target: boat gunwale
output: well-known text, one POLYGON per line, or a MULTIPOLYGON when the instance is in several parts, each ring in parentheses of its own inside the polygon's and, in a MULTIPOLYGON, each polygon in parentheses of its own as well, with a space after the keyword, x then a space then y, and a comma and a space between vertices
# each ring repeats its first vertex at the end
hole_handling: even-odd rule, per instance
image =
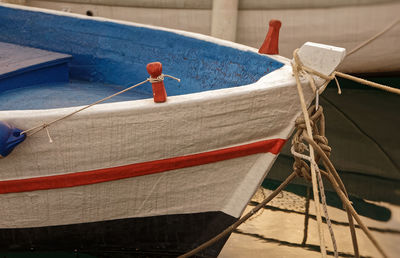
MULTIPOLYGON (((266 80, 265 78, 269 78, 275 72, 290 64, 290 60, 284 57, 277 55, 271 55, 259 54, 257 49, 240 44, 228 41, 197 33, 190 32, 137 23, 123 21, 96 17, 90 17, 78 14, 75 14, 33 7, 29 7, 3 3, 0 3, 0 7, 2 7, 25 11, 36 12, 58 16, 69 17, 85 20, 92 20, 100 22, 109 22, 117 24, 124 25, 153 30, 163 31, 190 38, 234 49, 238 51, 255 53, 258 55, 267 57, 282 64, 283 66, 274 71, 267 73, 255 82, 248 84, 238 85, 231 87, 219 89, 212 89, 200 92, 189 93, 180 95, 176 95, 168 97, 170 103, 182 99, 184 103, 189 97, 191 102, 199 99, 194 96, 199 96, 201 100, 203 93, 205 98, 209 99, 218 94, 223 95, 234 93, 238 91, 239 94, 244 94, 247 92, 239 89, 251 87, 250 91, 256 89, 255 85, 261 85, 260 82, 266 80)), ((17 115, 18 117, 19 112, 28 113, 34 112, 40 114, 44 111, 49 112, 55 110, 57 114, 64 111, 67 112, 70 110, 85 106, 84 104, 80 106, 74 106, 46 109, 32 109, 0 111, 0 115, 9 114, 17 115)), ((153 99, 150 98, 148 99, 133 100, 131 101, 121 101, 126 102, 127 106, 132 106, 132 101, 138 106, 143 106, 141 102, 146 103, 153 99)), ((115 106, 117 102, 102 104, 108 109, 115 106)), ((154 109, 154 104, 150 106, 154 109)), ((180 78, 183 80, 186 78, 180 78)), ((148 78, 143 78, 144 80, 148 78)))
POLYGON ((221 39, 206 35, 198 33, 175 29, 139 23, 120 20, 101 17, 89 16, 79 14, 53 10, 35 7, 24 6, 0 2, 0 7, 4 7, 8 8, 41 13, 74 18, 85 20, 91 20, 101 22, 109 22, 124 25, 168 32, 186 37, 200 40, 211 43, 236 49, 237 50, 245 52, 252 52, 267 57, 284 64, 289 62, 289 60, 283 56, 275 55, 259 54, 258 49, 238 43, 226 40, 221 39))
MULTIPOLYGON (((281 87, 292 87, 295 91, 295 80, 291 75, 292 71, 290 66, 286 65, 264 76, 257 81, 251 84, 244 85, 227 88, 211 90, 174 96, 168 96, 167 101, 163 103, 154 103, 153 98, 105 103, 101 103, 91 107, 80 114, 74 116, 88 116, 99 113, 111 113, 129 110, 145 110, 150 109, 155 110, 178 105, 198 105, 204 102, 220 100, 228 100, 233 97, 241 95, 257 94, 257 92, 262 92, 281 87)), ((0 118, 9 121, 27 117, 32 118, 50 119, 66 115, 78 109, 87 106, 84 105, 80 106, 74 106, 58 108, 44 109, 5 110, 0 110, 0 118)))

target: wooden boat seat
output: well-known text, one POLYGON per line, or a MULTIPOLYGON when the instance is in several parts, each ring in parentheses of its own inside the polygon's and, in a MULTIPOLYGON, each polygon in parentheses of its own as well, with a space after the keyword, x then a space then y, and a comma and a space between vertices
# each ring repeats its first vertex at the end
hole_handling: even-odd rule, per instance
POLYGON ((42 50, 34 48, 26 47, 8 43, 0 42, 0 91, 37 84, 52 82, 61 82, 69 80, 68 71, 68 62, 71 58, 70 55, 42 50))

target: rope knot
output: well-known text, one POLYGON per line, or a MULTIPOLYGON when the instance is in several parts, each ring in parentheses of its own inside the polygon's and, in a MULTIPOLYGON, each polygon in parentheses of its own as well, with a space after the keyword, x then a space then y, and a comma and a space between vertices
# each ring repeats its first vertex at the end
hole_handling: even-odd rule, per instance
POLYGON ((148 79, 150 83, 155 83, 160 82, 164 80, 164 74, 162 74, 156 77, 157 78, 149 77, 149 79, 148 79))
MULTIPOLYGON (((299 116, 295 121, 295 127, 297 128, 304 129, 302 130, 306 129, 306 125, 305 120, 303 117, 299 116)), ((310 120, 311 127, 315 126, 314 125, 314 121, 310 120)))
POLYGON ((151 84, 152 83, 162 82, 166 76, 167 77, 168 77, 175 80, 179 82, 181 81, 180 79, 170 75, 166 74, 162 74, 156 77, 157 78, 149 77, 148 80, 151 84))
POLYGON ((300 153, 304 153, 304 152, 309 150, 306 144, 305 144, 300 140, 294 140, 293 138, 292 143, 293 147, 296 152, 300 153))
POLYGON ((307 180, 310 181, 311 181, 311 170, 307 163, 304 160, 300 159, 296 159, 294 163, 293 164, 293 169, 296 174, 300 177, 302 177, 307 180))
MULTIPOLYGON (((295 124, 297 130, 293 136, 292 141, 292 146, 291 151, 295 158, 293 166, 293 170, 301 177, 305 178, 307 180, 311 180, 311 172, 310 165, 308 165, 306 161, 317 164, 321 157, 319 155, 315 155, 313 160, 305 153, 310 151, 307 144, 304 141, 304 137, 308 136, 305 119, 301 116, 296 119, 295 124)), ((309 117, 309 121, 312 131, 312 138, 318 146, 322 149, 325 154, 329 157, 331 152, 331 148, 328 144, 328 140, 325 136, 325 120, 323 112, 323 108, 321 105, 317 110, 313 104, 307 111, 309 117)))
POLYGON ((329 157, 332 149, 328 144, 328 139, 324 136, 318 135, 314 135, 313 137, 314 141, 318 144, 327 156, 329 157))

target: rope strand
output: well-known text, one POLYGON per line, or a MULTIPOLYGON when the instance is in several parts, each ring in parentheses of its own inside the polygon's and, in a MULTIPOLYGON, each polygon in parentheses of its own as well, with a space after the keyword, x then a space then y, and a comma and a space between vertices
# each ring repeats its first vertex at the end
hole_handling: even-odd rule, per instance
POLYGON ((380 32, 363 42, 357 46, 347 53, 346 57, 347 57, 353 54, 370 43, 378 38, 391 29, 400 22, 400 19, 397 19, 380 32))
MULTIPOLYGON (((351 225, 351 233, 354 247, 355 255, 359 257, 358 247, 352 216, 356 220, 367 236, 381 254, 385 257, 387 256, 383 249, 369 231, 364 225, 348 199, 347 193, 342 182, 330 160, 318 144, 314 140, 315 135, 313 135, 313 131, 310 124, 309 111, 305 110, 305 103, 304 96, 302 92, 301 83, 299 79, 299 72, 307 72, 317 76, 317 72, 312 69, 303 66, 301 62, 297 63, 298 58, 297 53, 298 50, 294 50, 294 62, 292 63, 293 71, 296 81, 300 100, 303 113, 306 130, 301 135, 301 139, 305 140, 309 145, 309 157, 300 153, 296 153, 295 157, 300 157, 300 155, 311 163, 310 170, 311 168, 311 178, 314 179, 313 173, 317 174, 319 170, 315 157, 314 150, 315 148, 318 153, 318 157, 323 159, 324 166, 328 169, 327 175, 342 201, 345 206, 349 219, 349 225, 351 225), (316 169, 317 173, 314 173, 316 169)), ((334 79, 336 74, 343 75, 341 72, 334 72, 329 76, 323 76, 326 78, 334 79)), ((358 79, 362 81, 367 85, 374 84, 374 83, 351 76, 348 77, 351 79, 358 79)), ((319 202, 318 198, 315 196, 318 190, 315 190, 316 187, 313 180, 313 187, 315 202, 319 202)), ((323 257, 324 255, 324 251, 321 245, 321 251, 323 257)), ((295 136, 299 137, 300 133, 296 132, 295 136)), ((322 244, 321 237, 320 239, 320 244, 322 244)), ((317 220, 319 225, 318 217, 317 213, 317 220)), ((300 146, 298 142, 296 146, 300 146)), ((312 113, 312 106, 310 109, 312 113)), ((315 127, 315 120, 313 123, 315 127)), ((331 241, 334 241, 333 237, 331 241)), ((321 234, 320 229, 319 232, 321 234)))
MULTIPOLYGON (((299 72, 302 66, 297 54, 298 49, 296 49, 293 54, 294 58, 294 62, 292 63, 292 67, 293 73, 295 78, 302 111, 305 120, 306 130, 308 135, 312 138, 312 131, 310 123, 310 120, 301 84, 299 77, 299 72)), ((322 223, 322 219, 320 207, 320 203, 318 191, 316 170, 315 172, 315 166, 311 166, 311 174, 312 184, 315 202, 315 207, 319 237, 321 252, 322 257, 327 257, 327 255, 323 230, 322 223)), ((315 160, 314 151, 311 145, 309 145, 309 149, 310 159, 315 160)))
POLYGON ((282 182, 280 186, 272 192, 269 196, 250 211, 242 217, 236 222, 217 235, 211 239, 202 244, 196 248, 184 254, 179 256, 178 258, 185 258, 190 257, 196 254, 202 250, 210 246, 218 241, 222 238, 231 233, 244 222, 250 218, 252 216, 259 210, 262 208, 277 195, 291 182, 296 178, 297 174, 293 172, 286 178, 284 182, 282 182))
MULTIPOLYGON (((322 184, 321 173, 328 178, 340 197, 345 207, 347 213, 353 245, 355 257, 360 257, 353 219, 354 217, 362 229, 381 254, 385 257, 388 257, 369 231, 363 224, 348 199, 348 195, 341 180, 329 159, 317 143, 312 139, 308 139, 307 135, 303 139, 308 140, 310 156, 296 152, 293 144, 291 150, 295 158, 295 165, 297 161, 304 166, 308 166, 302 159, 308 160, 311 164, 311 170, 313 177, 306 174, 302 175, 299 172, 305 172, 306 169, 298 168, 294 167, 295 171, 267 198, 239 220, 235 223, 213 238, 187 253, 178 257, 187 257, 192 256, 211 245, 230 233, 259 210, 273 198, 291 181, 298 175, 309 179, 313 178, 313 187, 315 202, 319 199, 318 190, 315 183, 315 169, 319 172, 318 181, 322 184), (313 145, 319 154, 318 159, 322 157, 324 161, 324 166, 328 168, 329 173, 319 169, 313 153, 313 145)), ((308 135, 311 130, 309 117, 305 107, 304 96, 302 93, 299 77, 299 73, 304 71, 309 80, 312 89, 317 98, 323 93, 330 81, 334 79, 338 88, 338 94, 341 94, 341 87, 335 75, 367 85, 398 94, 400 94, 400 90, 384 85, 375 83, 335 71, 329 77, 303 65, 297 55, 297 51, 295 51, 292 66, 298 88, 308 135), (312 73, 327 81, 318 90, 311 75, 312 73)), ((379 37, 399 23, 400 18, 382 31, 350 51, 346 56, 349 56, 379 37)), ((336 258, 338 254, 331 223, 325 206, 324 211, 331 236, 336 258)), ((320 241, 322 256, 326 257, 326 251, 320 228, 321 215, 317 213, 317 218, 320 237, 320 241)), ((306 218, 305 229, 302 244, 305 244, 307 237, 307 220, 306 218)), ((326 206, 326 203, 323 186, 321 189, 321 199, 326 206)), ((324 136, 324 121, 321 129, 324 136)), ((303 149, 308 149, 305 144, 303 149)), ((318 111, 318 105, 314 109, 318 111)))
POLYGON ((334 74, 336 79, 336 75, 337 76, 350 80, 357 82, 361 84, 369 86, 382 90, 396 94, 400 95, 400 89, 377 83, 363 79, 347 74, 340 72, 336 71, 332 74, 334 74))
POLYGON ((112 98, 139 86, 147 82, 156 82, 163 81, 165 76, 176 80, 179 82, 181 80, 173 76, 165 74, 162 74, 156 78, 151 78, 151 77, 141 82, 127 88, 109 96, 94 102, 77 110, 62 117, 56 119, 50 122, 41 124, 32 128, 26 130, 20 133, 23 134, 30 135, 30 136, 35 134, 39 132, 44 129, 46 129, 50 142, 53 142, 48 131, 47 127, 48 127, 55 123, 68 118, 95 105, 96 105, 112 98))

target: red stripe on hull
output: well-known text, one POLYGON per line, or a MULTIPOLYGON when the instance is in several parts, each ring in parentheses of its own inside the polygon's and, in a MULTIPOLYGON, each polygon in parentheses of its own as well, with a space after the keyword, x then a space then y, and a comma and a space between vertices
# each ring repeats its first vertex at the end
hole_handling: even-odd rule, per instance
POLYGON ((79 186, 99 183, 140 176, 158 173, 178 169, 195 166, 231 159, 237 158, 260 153, 267 153, 278 154, 283 146, 286 140, 282 139, 272 139, 239 146, 201 153, 159 160, 109 168, 67 174, 24 179, 0 181, 0 194, 32 191, 62 188, 79 186))

